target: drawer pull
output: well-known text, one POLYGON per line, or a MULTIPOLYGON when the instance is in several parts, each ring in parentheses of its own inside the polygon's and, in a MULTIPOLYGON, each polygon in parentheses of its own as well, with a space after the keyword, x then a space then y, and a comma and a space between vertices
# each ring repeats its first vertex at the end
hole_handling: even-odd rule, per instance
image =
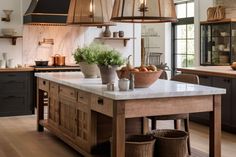
POLYGON ((8 96, 6 97, 2 98, 4 99, 13 99, 18 97, 15 96, 8 96))
POLYGON ((43 81, 43 85, 46 85, 46 81, 43 81))
POLYGON ((97 103, 99 105, 104 105, 104 102, 102 98, 98 98, 97 103))
POLYGON ((78 98, 83 99, 85 98, 81 96, 78 98))
POLYGON ((72 96, 75 94, 72 92, 69 94, 72 96))
POLYGON ((7 76, 11 77, 15 77, 17 75, 13 74, 10 74, 7 76))

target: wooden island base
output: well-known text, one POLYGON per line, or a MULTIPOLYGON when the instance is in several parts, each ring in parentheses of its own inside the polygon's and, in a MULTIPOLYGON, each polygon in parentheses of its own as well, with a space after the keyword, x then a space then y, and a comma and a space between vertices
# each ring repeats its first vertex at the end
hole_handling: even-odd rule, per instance
MULTIPOLYGON (((158 115, 164 115, 185 113, 206 112, 210 112, 211 121, 210 132, 210 157, 221 157, 221 113, 220 94, 214 95, 213 94, 173 97, 132 99, 122 100, 112 99, 108 97, 99 95, 93 92, 86 91, 42 78, 37 78, 37 123, 38 131, 43 131, 44 127, 50 131, 76 150, 86 157, 93 157, 94 148, 104 141, 108 141, 112 135, 112 157, 125 157, 125 136, 129 134, 140 134, 148 132, 148 122, 141 117, 143 117, 158 115), (44 119, 43 93, 48 91, 49 99, 48 117, 44 119)), ((193 155, 195 157, 205 157, 205 154, 194 150, 193 155)), ((199 87, 199 90, 206 90, 199 87)), ((217 93, 222 93, 225 91, 220 91, 217 93)))

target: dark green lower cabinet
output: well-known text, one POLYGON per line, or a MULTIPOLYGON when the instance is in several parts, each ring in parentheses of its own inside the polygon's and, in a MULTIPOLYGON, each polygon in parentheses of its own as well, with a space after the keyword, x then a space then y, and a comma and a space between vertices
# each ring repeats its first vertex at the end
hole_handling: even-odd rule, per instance
POLYGON ((235 131, 236 133, 236 79, 232 79, 232 93, 231 102, 232 100, 231 108, 232 122, 231 124, 235 131))
MULTIPOLYGON (((222 129, 229 132, 236 133, 236 79, 222 77, 210 76, 199 76, 200 82, 201 85, 217 87, 226 89, 226 94, 224 95, 222 95, 222 99, 221 103, 222 107, 221 106, 222 120, 222 129)), ((190 120, 197 122, 202 124, 209 125, 209 113, 198 113, 196 114, 190 114, 190 120)))
MULTIPOLYGON (((209 113, 207 112, 203 112, 205 113, 198 113, 190 114, 190 120, 201 123, 202 124, 209 125, 209 113)), ((208 86, 212 86, 212 77, 208 76, 199 76, 200 85, 208 86)))
POLYGON ((33 110, 34 110, 33 105, 33 73, 31 72, 4 72, 0 73, 0 116, 9 116, 24 115, 28 115, 34 113, 33 110))
POLYGON ((221 108, 222 124, 223 129, 227 131, 230 131, 231 121, 231 115, 232 117, 231 110, 231 94, 232 86, 231 88, 232 80, 230 78, 216 77, 212 77, 213 86, 215 87, 224 88, 226 89, 226 94, 224 95, 222 95, 221 100, 222 100, 221 103, 222 104, 221 108))

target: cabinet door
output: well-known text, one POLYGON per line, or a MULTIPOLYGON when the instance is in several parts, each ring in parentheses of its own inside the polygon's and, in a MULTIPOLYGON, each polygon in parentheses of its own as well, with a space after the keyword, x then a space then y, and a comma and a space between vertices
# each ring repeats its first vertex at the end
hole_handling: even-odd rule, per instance
POLYGON ((230 23, 222 23, 218 24, 213 24, 212 27, 212 43, 214 43, 212 46, 212 64, 219 65, 226 65, 230 63, 231 44, 231 39, 230 32, 231 34, 230 27, 230 23))
POLYGON ((222 95, 222 124, 225 125, 230 126, 231 120, 231 84, 232 80, 228 78, 218 77, 212 77, 213 85, 214 87, 225 88, 226 90, 226 94, 224 95, 222 95))
MULTIPOLYGON (((200 122, 204 124, 209 124, 209 113, 207 112, 203 112, 205 113, 194 113, 190 115, 190 119, 193 120, 200 122)), ((208 76, 199 76, 199 79, 200 85, 208 86, 212 86, 212 77, 208 76)))
POLYGON ((48 122, 51 124, 58 126, 59 120, 59 100, 58 102, 59 96, 59 88, 58 84, 51 82, 50 83, 49 87, 49 91, 48 98, 49 96, 48 111, 48 122))
POLYGON ((76 129, 75 133, 76 143, 82 148, 89 152, 90 140, 90 129, 91 115, 91 111, 88 104, 86 104, 79 102, 76 106, 76 125, 76 129))
POLYGON ((49 99, 48 112, 48 121, 49 123, 57 126, 59 122, 59 106, 58 97, 57 97, 50 95, 49 99))
POLYGON ((74 138, 75 128, 75 102, 70 100, 69 98, 64 97, 60 97, 59 104, 59 128, 65 133, 69 136, 73 138, 74 138))
POLYGON ((211 25, 201 25, 201 64, 205 65, 209 64, 210 66, 212 59, 212 54, 211 56, 212 48, 212 44, 213 44, 211 40, 212 36, 211 31, 211 25))
POLYGON ((232 107, 231 113, 232 117, 232 125, 231 123, 232 127, 236 128, 236 79, 232 79, 232 105, 231 103, 232 107))

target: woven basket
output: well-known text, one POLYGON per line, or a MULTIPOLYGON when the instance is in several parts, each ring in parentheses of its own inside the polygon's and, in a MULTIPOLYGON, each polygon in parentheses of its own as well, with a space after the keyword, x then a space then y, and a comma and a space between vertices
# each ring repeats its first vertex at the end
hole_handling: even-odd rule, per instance
POLYGON ((128 157, 153 157, 154 150, 154 146, 155 140, 152 136, 146 135, 130 135, 126 140, 126 147, 125 156, 128 157))
MULTIPOLYGON (((126 137, 125 148, 125 157, 153 157, 154 153, 154 149, 155 139, 153 136, 149 135, 130 135, 126 137)), ((112 138, 110 138, 110 142, 112 142, 112 138)), ((111 156, 112 157, 112 153, 111 156)), ((111 146, 112 148, 112 145, 111 146)))
POLYGON ((188 133, 184 131, 176 130, 170 130, 166 129, 164 130, 156 130, 151 132, 150 134, 152 134, 156 139, 155 149, 154 153, 154 157, 188 157, 187 144, 188 133))

